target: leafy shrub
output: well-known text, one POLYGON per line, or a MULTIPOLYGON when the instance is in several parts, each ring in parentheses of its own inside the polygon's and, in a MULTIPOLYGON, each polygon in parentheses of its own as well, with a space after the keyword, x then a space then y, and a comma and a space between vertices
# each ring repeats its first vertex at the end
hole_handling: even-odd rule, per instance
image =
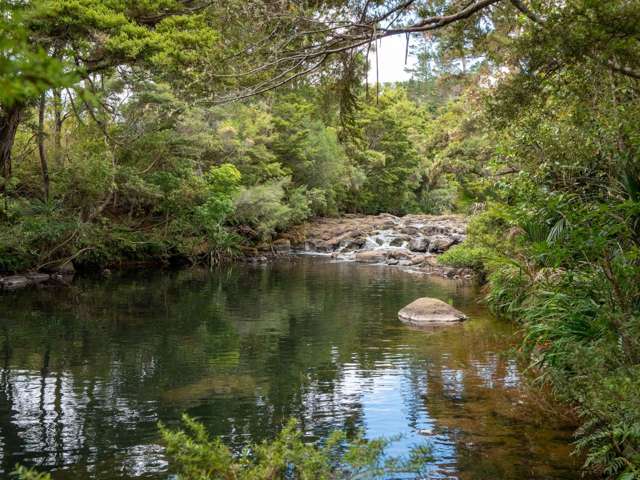
POLYGON ((366 440, 360 435, 349 442, 343 432, 333 432, 320 447, 305 442, 296 421, 291 419, 274 440, 248 445, 237 456, 218 438, 213 439, 208 436, 203 425, 185 415, 181 418, 185 429, 173 431, 161 425, 161 432, 174 468, 181 480, 211 480, 227 478, 253 480, 281 478, 285 479, 330 480, 369 478, 387 478, 391 474, 413 474, 419 477, 428 461, 432 458, 427 447, 415 447, 406 458, 393 458, 385 455, 386 449, 391 442, 384 439, 366 440))
POLYGON ((472 269, 478 272, 484 272, 486 262, 490 260, 494 255, 492 251, 486 247, 478 246, 472 246, 466 243, 456 245, 451 248, 438 257, 438 261, 443 264, 458 268, 467 268, 472 269))
POLYGON ((17 466, 12 475, 18 480, 52 480, 51 474, 46 473, 40 473, 33 469, 30 469, 23 466, 17 466))
POLYGON ((291 188, 287 195, 287 187, 290 187, 290 178, 286 178, 250 187, 241 187, 235 198, 235 211, 233 218, 235 222, 250 225, 264 241, 270 239, 276 231, 284 229, 289 226, 303 221, 311 215, 311 201, 314 194, 311 194, 311 199, 305 187, 291 188))
POLYGON ((234 218, 235 222, 247 224, 253 227, 264 240, 270 238, 278 228, 282 228, 288 224, 291 214, 291 208, 286 204, 284 187, 289 179, 284 179, 250 187, 242 187, 236 197, 234 218))
POLYGON ((440 188, 437 188, 424 192, 418 200, 421 212, 437 215, 447 213, 453 211, 456 198, 456 189, 449 185, 447 185, 440 188))
POLYGON ((77 218, 71 217, 62 210, 52 205, 48 205, 38 202, 21 201, 14 203, 10 210, 11 221, 5 223, 0 230, 0 272, 14 272, 23 271, 43 261, 48 260, 53 253, 57 257, 70 256, 74 246, 70 241, 72 233, 81 227, 77 218))
MULTIPOLYGON (((635 480, 640 477, 640 399, 637 394, 640 390, 640 345, 638 334, 640 327, 640 317, 637 313, 628 315, 619 310, 603 287, 605 282, 596 271, 581 271, 576 274, 568 273, 562 281, 531 292, 525 307, 520 310, 519 316, 524 323, 524 345, 542 374, 542 378, 550 384, 559 398, 574 404, 582 423, 577 432, 577 449, 586 455, 586 467, 602 472, 608 477, 635 480)), ((625 293, 631 296, 637 295, 638 286, 627 286, 625 293)))
MULTIPOLYGON (((203 425, 185 414, 182 418, 183 429, 171 430, 161 424, 160 430, 172 468, 181 480, 220 480, 224 479, 249 480, 287 479, 292 480, 334 480, 383 479, 393 475, 411 475, 415 478, 426 478, 426 464, 433 460, 429 446, 416 446, 404 457, 390 457, 385 453, 392 440, 386 439, 365 440, 361 434, 349 441, 343 432, 335 431, 320 445, 305 442, 296 420, 290 420, 273 440, 250 444, 236 454, 218 438, 210 438, 203 425)), ((51 476, 19 465, 12 474, 19 480, 51 480, 51 476)))
POLYGON ((506 263, 499 266, 488 275, 488 292, 486 299, 491 310, 496 314, 517 319, 521 306, 527 297, 530 280, 526 275, 520 266, 514 263, 506 263))
POLYGON ((513 256, 519 259, 495 264, 490 268, 488 301, 493 310, 518 320, 523 326, 523 347, 540 379, 550 385, 558 398, 573 405, 581 420, 576 446, 586 457, 585 467, 611 478, 634 480, 640 479, 640 392, 640 313, 640 267, 637 243, 637 205, 606 203, 576 204, 558 196, 547 196, 541 199, 530 196, 530 202, 511 209, 522 232, 519 238, 495 244, 511 250, 513 256))

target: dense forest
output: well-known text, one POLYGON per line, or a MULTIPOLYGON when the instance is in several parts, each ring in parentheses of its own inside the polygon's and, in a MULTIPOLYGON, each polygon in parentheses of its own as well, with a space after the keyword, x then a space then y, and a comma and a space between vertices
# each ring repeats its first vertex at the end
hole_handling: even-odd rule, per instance
POLYGON ((580 422, 576 446, 586 457, 585 467, 609 478, 640 479, 640 3, 626 0, 434 0, 428 1, 312 0, 308 1, 92 0, 0 1, 0 273, 47 269, 72 260, 77 269, 95 269, 138 262, 213 263, 241 256, 309 218, 354 213, 462 213, 472 217, 467 241, 443 254, 443 263, 477 269, 486 281, 487 302, 494 311, 522 325, 522 354, 531 364, 530 372, 575 410, 580 422), (380 85, 375 76, 376 48, 383 38, 398 35, 406 39, 407 55, 417 59, 407 82, 380 85))

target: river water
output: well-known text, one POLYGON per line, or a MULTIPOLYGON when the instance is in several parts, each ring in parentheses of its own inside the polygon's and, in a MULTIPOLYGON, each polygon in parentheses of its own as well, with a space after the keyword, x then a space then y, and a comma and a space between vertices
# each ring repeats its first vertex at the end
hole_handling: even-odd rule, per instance
POLYGON ((401 454, 414 444, 430 445, 434 459, 430 467, 433 478, 470 479, 578 479, 577 460, 570 455, 571 428, 547 412, 547 404, 523 388, 520 368, 510 354, 513 327, 490 316, 477 302, 479 291, 452 281, 413 275, 391 267, 367 266, 304 257, 262 266, 236 265, 213 272, 195 270, 115 275, 106 279, 78 279, 72 287, 21 291, 0 296, 0 477, 4 477, 16 462, 52 472, 55 479, 169 478, 168 467, 158 435, 157 421, 174 426, 184 411, 204 422, 209 431, 237 447, 250 440, 270 438, 289 417, 298 417, 310 442, 335 429, 364 429, 368 437, 401 435, 390 453, 401 454), (395 317, 399 308, 423 295, 448 300, 471 317, 464 325, 423 332, 403 325, 395 317))

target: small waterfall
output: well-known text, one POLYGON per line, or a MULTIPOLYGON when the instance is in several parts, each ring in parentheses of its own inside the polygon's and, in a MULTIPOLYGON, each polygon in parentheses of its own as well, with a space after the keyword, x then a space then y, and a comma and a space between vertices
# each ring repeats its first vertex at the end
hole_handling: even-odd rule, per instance
POLYGON ((439 275, 451 278, 472 278, 473 272, 439 265, 436 256, 464 240, 466 235, 466 221, 464 217, 452 215, 444 216, 410 215, 403 217, 395 217, 385 214, 376 216, 359 216, 351 215, 340 218, 321 218, 305 227, 306 240, 297 253, 309 255, 327 256, 339 261, 355 261, 361 263, 400 266, 419 272, 439 275))
POLYGON ((466 224, 462 217, 414 215, 405 217, 395 217, 387 215, 379 216, 352 216, 340 219, 320 219, 317 224, 310 225, 303 253, 321 255, 328 255, 341 260, 360 260, 366 257, 366 263, 413 264, 419 261, 423 261, 425 256, 430 256, 439 253, 464 240, 466 224))

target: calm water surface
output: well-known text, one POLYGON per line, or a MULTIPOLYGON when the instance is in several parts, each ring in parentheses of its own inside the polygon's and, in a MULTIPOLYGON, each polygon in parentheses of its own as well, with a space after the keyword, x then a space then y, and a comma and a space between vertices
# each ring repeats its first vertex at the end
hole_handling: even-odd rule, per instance
POLYGON ((114 276, 108 279, 79 279, 72 288, 22 291, 0 296, 0 478, 18 462, 53 472, 54 479, 169 478, 168 468, 157 433, 158 420, 174 426, 183 411, 202 420, 211 432, 240 447, 246 441, 272 437, 288 417, 298 417, 309 440, 319 439, 334 429, 365 430, 369 437, 403 434, 391 451, 400 455, 412 445, 428 443, 433 447, 433 478, 486 479, 578 479, 577 460, 570 456, 571 429, 550 417, 543 420, 521 387, 521 372, 509 354, 511 327, 490 317, 477 303, 478 292, 454 282, 412 275, 395 269, 303 259, 260 267, 236 266, 214 272, 192 271, 114 276), (471 317, 464 325, 428 332, 405 327, 396 319, 398 309, 422 295, 448 300, 471 317))

